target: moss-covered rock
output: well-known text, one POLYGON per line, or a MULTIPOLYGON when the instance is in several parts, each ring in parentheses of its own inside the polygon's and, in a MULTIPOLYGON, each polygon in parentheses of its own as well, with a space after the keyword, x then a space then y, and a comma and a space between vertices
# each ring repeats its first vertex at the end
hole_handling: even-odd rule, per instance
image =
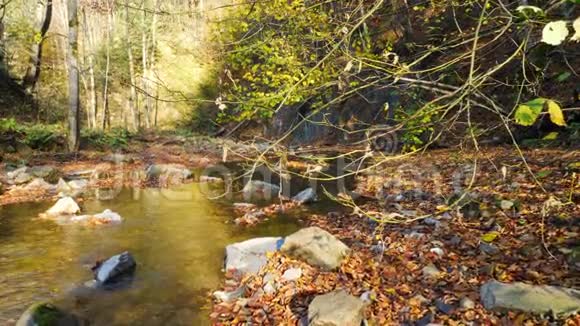
POLYGON ((84 324, 77 317, 61 310, 52 304, 43 302, 44 303, 38 303, 31 306, 25 311, 17 322, 15 326, 79 326, 84 324))

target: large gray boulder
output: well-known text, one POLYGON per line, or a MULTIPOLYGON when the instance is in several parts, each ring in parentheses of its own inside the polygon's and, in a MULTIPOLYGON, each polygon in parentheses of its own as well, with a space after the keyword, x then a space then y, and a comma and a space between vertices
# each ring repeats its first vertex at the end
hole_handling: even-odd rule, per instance
POLYGON ((233 244, 226 246, 225 271, 232 271, 243 274, 252 273, 257 273, 267 262, 267 253, 278 251, 282 245, 284 241, 281 237, 268 237, 264 238, 257 238, 238 243, 233 244))
POLYGON ((277 198, 280 191, 280 187, 276 185, 267 182, 256 180, 252 180, 245 185, 243 189, 243 196, 245 201, 259 201, 264 200, 268 201, 274 198, 277 198))
POLYGON ((326 231, 318 227, 310 227, 301 230, 287 237, 281 249, 283 253, 305 261, 310 264, 321 268, 325 270, 335 270, 340 266, 345 256, 349 253, 350 249, 343 243, 335 237, 326 231))
POLYGON ((63 311, 51 304, 47 303, 38 303, 32 305, 24 312, 16 323, 16 326, 76 326, 85 325, 85 323, 73 315, 63 311))
POLYGON ((480 295, 482 303, 486 309, 490 310, 505 311, 519 311, 538 314, 552 314, 558 317, 565 317, 571 315, 580 311, 580 291, 567 288, 551 286, 534 286, 522 283, 515 283, 511 284, 498 282, 494 280, 483 285, 480 290, 480 295))
POLYGON ((365 303, 358 298, 350 295, 345 290, 341 290, 318 296, 310 303, 308 310, 308 320, 310 326, 360 326, 364 317, 364 313, 365 303))

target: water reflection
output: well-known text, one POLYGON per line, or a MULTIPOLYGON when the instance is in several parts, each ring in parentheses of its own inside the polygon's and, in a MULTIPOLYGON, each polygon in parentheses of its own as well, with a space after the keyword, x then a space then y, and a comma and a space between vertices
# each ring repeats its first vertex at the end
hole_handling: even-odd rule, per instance
POLYGON ((94 213, 109 209, 119 213, 125 220, 121 225, 95 228, 76 226, 62 226, 34 218, 41 212, 47 209, 50 204, 27 204, 0 208, 0 325, 16 318, 29 304, 41 300, 61 297, 77 285, 92 277, 87 267, 95 261, 127 250, 133 253, 138 264, 135 282, 131 288, 117 292, 100 294, 79 300, 66 300, 79 314, 88 318, 92 325, 208 325, 208 312, 203 309, 207 291, 220 283, 224 247, 228 244, 257 236, 284 236, 298 229, 293 218, 278 218, 253 229, 239 229, 227 223, 233 215, 229 208, 207 199, 205 185, 193 184, 170 189, 126 189, 105 197, 110 200, 88 200, 81 204, 84 213, 94 213))

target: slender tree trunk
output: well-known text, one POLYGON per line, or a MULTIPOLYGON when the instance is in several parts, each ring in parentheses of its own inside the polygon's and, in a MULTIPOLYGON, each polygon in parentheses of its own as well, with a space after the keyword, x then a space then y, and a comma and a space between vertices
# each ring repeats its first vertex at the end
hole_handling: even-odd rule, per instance
POLYGON ((107 125, 109 110, 109 97, 108 99, 109 91, 109 84, 110 62, 110 54, 112 31, 112 16, 110 4, 109 0, 107 0, 107 28, 106 37, 107 41, 106 48, 106 59, 105 74, 103 94, 103 102, 101 126, 104 131, 107 127, 107 125))
POLYGON ((40 0, 37 2, 36 13, 36 25, 34 31, 35 33, 33 43, 31 49, 30 62, 23 80, 23 87, 27 93, 32 94, 35 89, 40 76, 42 56, 42 48, 45 38, 45 36, 50 26, 52 18, 53 4, 53 0, 40 0))
POLYGON ((150 111, 151 103, 149 94, 150 94, 149 84, 148 77, 148 46, 146 14, 146 0, 143 0, 142 5, 142 67, 143 71, 142 78, 142 86, 144 94, 144 99, 143 103, 144 107, 145 123, 147 130, 151 127, 150 115, 150 111))
POLYGON ((89 30, 89 27, 87 21, 85 9, 83 8, 81 12, 83 20, 83 31, 85 50, 86 61, 88 66, 88 94, 87 98, 88 106, 88 127, 93 129, 97 128, 97 96, 95 79, 94 66, 94 45, 92 39, 92 35, 89 30))
POLYGON ((2 7, 0 11, 0 83, 4 83, 4 82, 8 83, 11 80, 8 71, 8 69, 5 63, 4 59, 5 55, 4 34, 5 26, 3 22, 3 21, 5 14, 5 7, 2 7))
POLYGON ((130 31, 129 12, 128 8, 129 4, 129 0, 125 0, 126 29, 126 42, 127 46, 129 67, 130 77, 130 89, 129 106, 132 116, 133 127, 136 132, 140 129, 140 114, 138 109, 136 106, 137 99, 135 71, 133 54, 132 49, 132 45, 130 31))
MULTIPOLYGON (((158 87, 157 83, 153 84, 152 82, 155 71, 156 60, 155 54, 157 46, 157 25, 158 17, 157 13, 159 9, 160 0, 154 0, 154 7, 152 24, 151 37, 151 51, 149 57, 149 66, 147 75, 148 79, 149 87, 149 91, 153 93, 153 86, 155 89, 155 93, 158 94, 158 87)), ((153 125, 157 126, 158 97, 156 94, 155 102, 155 106, 153 109, 153 104, 149 96, 149 107, 154 110, 153 115, 153 125)))
POLYGON ((77 0, 68 0, 68 27, 69 25, 67 59, 69 71, 69 143, 69 151, 73 152, 79 150, 80 128, 80 121, 79 108, 80 104, 79 83, 78 54, 78 14, 77 16, 78 5, 77 0))

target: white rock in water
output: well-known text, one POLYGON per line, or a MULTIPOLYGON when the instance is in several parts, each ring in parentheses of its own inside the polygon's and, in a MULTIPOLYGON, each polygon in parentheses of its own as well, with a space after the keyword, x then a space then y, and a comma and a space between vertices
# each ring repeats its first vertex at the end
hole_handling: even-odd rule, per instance
POLYGON ((47 211, 46 210, 46 214, 50 216, 55 217, 66 215, 73 215, 80 212, 80 208, 76 202, 70 197, 65 197, 58 200, 56 204, 47 211))
POLYGON ((102 213, 93 215, 75 216, 71 218, 71 222, 87 222, 92 221, 99 222, 107 224, 114 223, 122 223, 122 218, 119 214, 107 209, 102 213))

